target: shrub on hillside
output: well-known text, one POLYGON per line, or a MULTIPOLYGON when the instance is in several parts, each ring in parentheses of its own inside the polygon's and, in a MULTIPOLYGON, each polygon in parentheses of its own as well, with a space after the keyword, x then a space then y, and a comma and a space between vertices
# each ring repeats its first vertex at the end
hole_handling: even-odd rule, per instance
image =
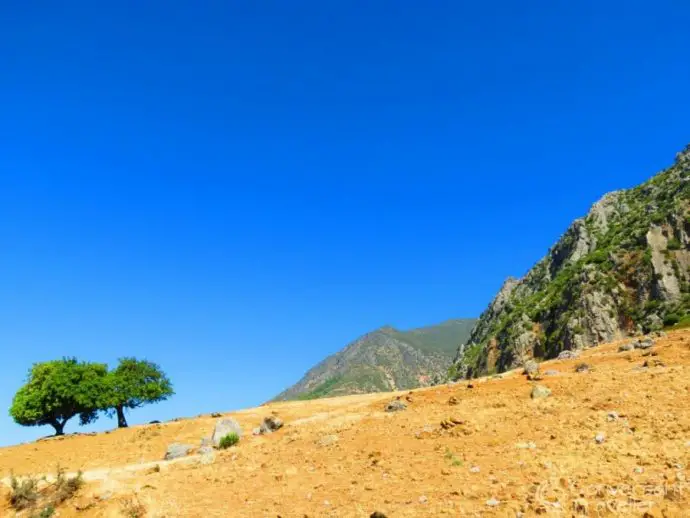
POLYGON ((10 487, 11 491, 9 499, 12 508, 19 511, 34 507, 39 497, 38 488, 38 481, 32 477, 28 477, 21 480, 12 475, 10 476, 10 487))
POLYGON ((219 443, 219 449, 226 449, 235 445, 239 442, 240 438, 237 433, 232 432, 222 437, 219 443))

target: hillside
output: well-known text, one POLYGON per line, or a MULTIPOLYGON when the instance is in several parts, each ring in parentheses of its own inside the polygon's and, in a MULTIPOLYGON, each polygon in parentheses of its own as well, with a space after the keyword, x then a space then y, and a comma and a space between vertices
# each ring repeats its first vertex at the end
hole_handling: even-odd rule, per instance
POLYGON ((687 321, 690 305, 690 145, 678 155, 673 165, 636 188, 609 193, 596 203, 585 217, 575 221, 544 258, 537 263, 522 279, 508 279, 481 317, 468 342, 459 348, 451 373, 456 378, 509 369, 532 357, 553 358, 565 349, 579 349, 622 337, 655 330, 687 321))
MULTIPOLYGON (((320 517, 368 517, 375 511, 389 517, 484 516, 488 517, 543 516, 627 516, 657 518, 684 517, 690 505, 690 408, 687 404, 690 375, 690 330, 680 330, 658 340, 653 349, 618 352, 620 342, 585 350, 579 359, 550 361, 541 365, 544 379, 538 382, 552 391, 548 398, 530 399, 531 383, 517 371, 473 381, 472 387, 464 384, 444 385, 397 394, 408 406, 403 412, 384 412, 384 407, 396 394, 368 394, 308 401, 282 402, 224 415, 236 418, 245 434, 237 447, 163 462, 164 453, 171 442, 195 445, 211 434, 218 419, 208 416, 116 430, 109 433, 65 437, 0 449, 0 476, 54 473, 57 462, 68 471, 84 470, 85 486, 58 507, 54 516, 95 518, 320 517), (286 425, 270 435, 252 436, 251 430, 267 415, 278 415, 286 425), (577 364, 587 363, 590 370, 577 372, 577 364)), ((0 516, 16 516, 8 503, 8 479, 0 481, 0 516)))
POLYGON ((327 358, 307 372, 301 380, 277 396, 275 400, 310 399, 331 396, 407 389, 426 386, 444 379, 458 347, 466 341, 476 320, 470 319, 458 319, 444 322, 438 325, 405 331, 386 326, 366 334, 348 345, 341 351, 327 358))

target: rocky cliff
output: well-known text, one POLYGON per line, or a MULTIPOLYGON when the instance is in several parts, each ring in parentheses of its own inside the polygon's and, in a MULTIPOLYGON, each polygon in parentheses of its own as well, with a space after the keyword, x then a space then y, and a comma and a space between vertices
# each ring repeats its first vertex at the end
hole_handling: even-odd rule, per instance
POLYGON ((452 362, 458 346, 466 341, 476 320, 469 319, 449 320, 438 325, 405 331, 386 326, 366 334, 348 345, 341 351, 329 357, 310 370, 300 381, 277 396, 275 400, 308 399, 339 395, 407 389, 431 385, 446 378, 449 366, 452 362))
POLYGON ((531 357, 552 358, 563 350, 583 348, 625 336, 688 323, 690 303, 690 146, 678 154, 674 164, 636 188, 609 193, 596 203, 585 217, 575 221, 549 252, 521 279, 508 279, 481 317, 467 344, 460 346, 450 374, 455 377, 468 377, 513 368, 531 357))

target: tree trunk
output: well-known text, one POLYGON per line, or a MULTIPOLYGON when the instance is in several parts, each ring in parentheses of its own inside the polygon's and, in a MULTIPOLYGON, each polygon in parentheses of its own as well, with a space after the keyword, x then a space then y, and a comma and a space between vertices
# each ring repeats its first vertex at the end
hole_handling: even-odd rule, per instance
POLYGON ((55 428, 55 436, 59 436, 64 435, 64 428, 66 421, 59 422, 57 419, 50 424, 55 428))
POLYGON ((118 428, 123 428, 128 427, 128 425, 125 416, 123 406, 119 405, 121 406, 116 406, 116 409, 118 421, 118 428))

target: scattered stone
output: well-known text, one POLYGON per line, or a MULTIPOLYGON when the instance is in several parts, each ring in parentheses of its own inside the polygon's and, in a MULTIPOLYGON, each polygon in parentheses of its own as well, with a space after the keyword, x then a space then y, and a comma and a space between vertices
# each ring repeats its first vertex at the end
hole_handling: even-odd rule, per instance
POLYGON ((650 338, 646 338, 642 340, 639 340, 633 343, 635 349, 649 349, 653 347, 654 346, 654 342, 655 341, 650 338))
POLYGON ((535 443, 531 441, 527 442, 522 442, 516 443, 516 447, 519 449, 536 449, 536 447, 537 447, 535 443))
POLYGON ((595 440, 597 444, 602 444, 606 441, 606 437, 604 433, 603 432, 599 432, 595 437, 595 440))
POLYGON ((523 374, 524 375, 530 376, 538 374, 539 370, 539 366, 537 362, 533 360, 529 360, 525 363, 524 367, 523 374))
POLYGON ((551 395, 552 391, 546 387, 542 385, 535 385, 531 392, 531 399, 540 399, 545 398, 551 395))
POLYGON ((575 371, 575 372, 580 373, 586 373, 590 372, 591 368, 589 364, 585 363, 581 363, 576 366, 575 371))
POLYGON ((451 418, 443 420, 440 424, 441 428, 445 429, 449 429, 455 427, 455 426, 465 424, 465 421, 456 417, 451 417, 451 418))
POLYGON ((171 460, 179 458, 184 457, 193 449, 193 446, 178 443, 174 443, 169 445, 164 456, 164 460, 171 460))
POLYGON ((327 435, 319 439, 318 444, 320 446, 326 447, 334 444, 338 442, 339 438, 337 435, 327 435))
POLYGON ((555 370, 551 369, 544 372, 544 375, 549 376, 553 376, 558 375, 561 373, 557 370, 555 370))
POLYGON ((618 351, 621 352, 628 352, 634 350, 635 348, 634 344, 632 342, 628 342, 619 346, 618 351))
POLYGON ((665 364, 660 360, 656 358, 652 358, 645 360, 645 361, 642 366, 642 367, 646 368, 657 367, 665 367, 665 364))
POLYGON ((500 505, 500 503, 497 499, 493 498, 490 499, 486 501, 486 505, 490 507, 496 507, 500 505))
POLYGON ((428 498, 425 496, 423 495, 419 497, 419 502, 420 504, 424 504, 428 503, 428 498))
POLYGON ((468 383, 467 387, 468 389, 472 389, 474 388, 474 384, 470 383, 468 383))
POLYGON ((607 414, 607 421, 609 422, 613 422, 618 420, 619 418, 618 412, 612 411, 607 414))
POLYGON ((480 473, 480 471, 481 471, 479 466, 472 466, 469 471, 472 473, 480 473))
POLYGON ((448 404, 452 406, 453 405, 457 405, 459 404, 459 400, 454 396, 451 396, 448 401, 448 404))
POLYGON ((561 352, 560 352, 557 358, 557 359, 562 360, 571 359, 575 359, 579 357, 579 352, 571 350, 565 350, 561 352))
POLYGON ((275 416, 270 416, 265 418, 260 426, 260 432, 263 434, 268 434, 278 430, 278 429, 282 428, 283 424, 282 420, 275 416))
POLYGON ((579 498, 573 501, 573 511, 578 514, 583 514, 581 515, 589 516, 589 512, 588 503, 584 498, 579 498))
POLYGON ((214 432, 212 438, 213 445, 217 447, 219 446, 221 439, 229 434, 234 433, 241 437, 242 435, 242 430, 238 422, 231 418, 224 418, 217 422, 215 426, 214 432))
POLYGON ((403 402, 399 400, 393 400, 386 405, 385 410, 387 412, 395 412, 405 410, 408 406, 403 402))

